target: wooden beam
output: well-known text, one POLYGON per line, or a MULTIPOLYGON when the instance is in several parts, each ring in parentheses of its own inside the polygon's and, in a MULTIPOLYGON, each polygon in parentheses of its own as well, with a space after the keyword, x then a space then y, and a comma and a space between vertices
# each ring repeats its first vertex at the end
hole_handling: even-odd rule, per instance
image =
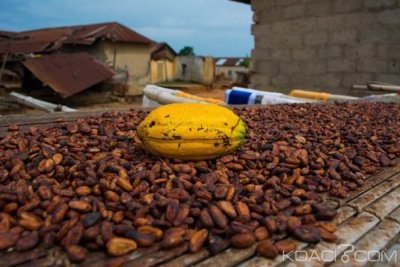
POLYGON ((0 71, 0 82, 1 84, 3 74, 5 67, 8 57, 8 53, 7 52, 4 56, 0 71))
POLYGON ((9 95, 15 99, 15 101, 23 105, 34 108, 38 109, 43 110, 50 113, 58 111, 65 112, 74 112, 78 110, 74 109, 62 105, 58 105, 48 102, 44 101, 28 96, 14 92, 11 92, 9 95))

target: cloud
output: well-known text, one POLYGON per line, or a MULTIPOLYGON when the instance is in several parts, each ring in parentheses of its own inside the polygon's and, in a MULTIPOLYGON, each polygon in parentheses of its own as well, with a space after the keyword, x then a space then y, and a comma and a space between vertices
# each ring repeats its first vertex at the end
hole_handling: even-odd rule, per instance
POLYGON ((145 35, 151 36, 155 39, 161 40, 165 38, 172 38, 189 36, 195 32, 194 30, 184 28, 176 27, 141 27, 134 29, 141 33, 145 35))
POLYGON ((37 28, 84 24, 112 21, 117 21, 153 39, 170 43, 175 49, 179 49, 183 46, 190 44, 200 53, 217 56, 238 56, 250 53, 253 43, 253 38, 250 33, 250 26, 252 22, 252 14, 250 6, 226 0, 121 0, 22 0, 0 0, 0 29, 18 31, 37 28))

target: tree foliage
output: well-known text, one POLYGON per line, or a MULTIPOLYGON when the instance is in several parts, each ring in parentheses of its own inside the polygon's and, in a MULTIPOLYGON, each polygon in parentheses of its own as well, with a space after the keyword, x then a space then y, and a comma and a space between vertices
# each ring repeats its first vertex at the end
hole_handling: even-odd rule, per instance
POLYGON ((186 46, 184 47, 179 51, 178 55, 183 56, 193 56, 195 55, 194 50, 194 48, 190 46, 186 46))
POLYGON ((248 55, 247 54, 243 61, 239 64, 241 67, 249 68, 250 63, 250 59, 248 55))

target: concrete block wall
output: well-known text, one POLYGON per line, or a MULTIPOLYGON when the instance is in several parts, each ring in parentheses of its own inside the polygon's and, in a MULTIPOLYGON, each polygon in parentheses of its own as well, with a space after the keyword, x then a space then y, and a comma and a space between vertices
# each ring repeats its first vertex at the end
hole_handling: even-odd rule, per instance
POLYGON ((356 94, 350 89, 352 84, 364 84, 368 81, 379 81, 400 84, 400 0, 251 0, 254 13, 254 23, 252 27, 252 33, 255 38, 255 47, 252 53, 252 87, 267 90, 272 89, 287 93, 294 88, 306 88, 344 94, 356 94))

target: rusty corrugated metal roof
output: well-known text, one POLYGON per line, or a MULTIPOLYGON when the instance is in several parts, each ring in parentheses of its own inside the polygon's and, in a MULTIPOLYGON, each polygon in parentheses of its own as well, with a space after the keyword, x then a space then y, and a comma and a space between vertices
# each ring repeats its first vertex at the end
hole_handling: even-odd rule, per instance
POLYGON ((5 40, 15 37, 17 33, 16 32, 4 31, 0 31, 0 40, 7 39, 5 40))
POLYGON ((29 59, 23 62, 24 66, 28 68, 38 79, 49 86, 55 91, 64 97, 68 97, 80 92, 115 75, 116 73, 87 53, 73 53, 71 54, 60 54, 48 55, 36 58, 29 59))
POLYGON ((43 52, 57 49, 64 44, 85 44, 90 45, 100 38, 108 39, 112 41, 118 42, 137 43, 150 44, 152 41, 146 37, 117 22, 113 22, 107 23, 72 26, 65 27, 41 29, 8 34, 7 31, 6 39, 0 38, 0 53, 7 53, 5 52, 18 53, 43 52))
POLYGON ((3 53, 32 53, 39 52, 47 50, 46 49, 50 44, 47 42, 19 42, 9 41, 9 40, 6 42, 1 42, 0 40, 0 54, 3 53))
POLYGON ((124 42, 141 43, 150 44, 151 40, 144 36, 138 33, 123 25, 116 22, 111 23, 107 23, 81 26, 69 27, 74 30, 74 31, 70 38, 68 38, 64 43, 80 43, 82 42, 87 43, 87 42, 91 43, 98 38, 105 38, 109 39, 113 41, 124 42))
POLYGON ((150 50, 151 56, 152 59, 155 60, 164 59, 168 59, 172 61, 177 54, 174 49, 165 42, 160 42, 162 43, 157 43, 153 44, 150 50))

